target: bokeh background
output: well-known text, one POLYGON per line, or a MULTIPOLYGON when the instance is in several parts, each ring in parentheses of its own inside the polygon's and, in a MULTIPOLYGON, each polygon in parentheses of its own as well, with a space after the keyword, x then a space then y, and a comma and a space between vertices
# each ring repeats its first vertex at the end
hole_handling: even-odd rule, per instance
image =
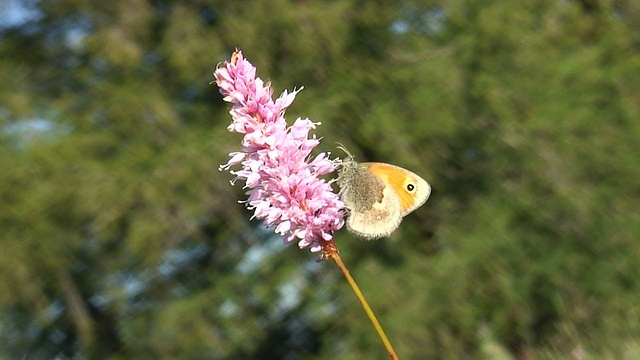
POLYGON ((239 146, 240 136, 226 132, 230 117, 216 87, 209 84, 214 69, 238 47, 278 92, 304 86, 286 118, 307 117, 323 123, 315 133, 324 139, 319 149, 341 156, 334 143, 341 142, 361 160, 390 162, 413 170, 433 184, 431 200, 407 218, 391 238, 369 242, 357 240, 343 230, 336 235, 343 256, 402 359, 639 359, 640 351, 640 2, 633 0, 375 0, 155 1, 1 0, 0 13, 0 359, 388 359, 370 323, 335 265, 289 245, 253 220, 238 200, 245 197, 241 186, 230 187, 231 174, 217 170, 239 146))

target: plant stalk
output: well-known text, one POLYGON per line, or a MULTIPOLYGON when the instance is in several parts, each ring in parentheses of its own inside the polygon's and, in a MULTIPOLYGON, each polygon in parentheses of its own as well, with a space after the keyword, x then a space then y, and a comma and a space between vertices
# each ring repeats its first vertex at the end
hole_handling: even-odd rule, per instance
POLYGON ((325 247, 324 258, 331 258, 336 264, 348 282, 361 304, 383 343, 392 360, 397 360, 399 359, 393 347, 387 337, 384 331, 357 284, 344 264, 334 243, 329 252, 325 247))

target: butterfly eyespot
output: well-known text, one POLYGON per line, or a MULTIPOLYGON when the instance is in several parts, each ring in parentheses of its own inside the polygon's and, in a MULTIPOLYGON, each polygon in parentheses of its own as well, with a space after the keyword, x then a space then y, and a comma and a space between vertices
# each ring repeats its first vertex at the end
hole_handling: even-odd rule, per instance
POLYGON ((415 185, 411 183, 406 185, 406 189, 410 192, 413 192, 415 189, 415 185))

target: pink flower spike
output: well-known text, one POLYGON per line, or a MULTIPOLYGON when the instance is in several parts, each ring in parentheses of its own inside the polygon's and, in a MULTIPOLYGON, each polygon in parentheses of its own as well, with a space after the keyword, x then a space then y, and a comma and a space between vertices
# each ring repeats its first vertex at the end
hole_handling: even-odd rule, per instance
POLYGON ((222 63, 214 73, 215 81, 219 88, 224 100, 233 104, 229 112, 233 120, 227 129, 231 132, 244 134, 241 151, 230 153, 228 162, 220 166, 220 170, 228 170, 236 177, 231 181, 242 180, 249 196, 244 202, 248 209, 253 210, 253 218, 260 219, 268 226, 275 226, 274 232, 283 236, 286 243, 297 241, 299 248, 317 252, 335 251, 334 233, 344 226, 344 204, 331 187, 331 183, 318 177, 335 171, 337 162, 324 153, 320 153, 311 159, 311 152, 320 143, 313 134, 310 138, 309 132, 321 124, 307 119, 298 119, 289 127, 284 117, 285 110, 292 104, 301 88, 290 92, 284 91, 274 102, 272 87, 256 77, 256 68, 245 59, 240 51, 235 51, 229 62, 222 63), (229 170, 234 165, 241 165, 241 170, 229 170))

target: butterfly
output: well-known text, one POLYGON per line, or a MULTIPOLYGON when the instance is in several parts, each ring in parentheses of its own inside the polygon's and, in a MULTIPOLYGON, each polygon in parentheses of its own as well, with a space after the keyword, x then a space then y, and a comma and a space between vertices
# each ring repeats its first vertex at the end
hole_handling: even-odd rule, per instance
POLYGON ((412 172, 397 166, 385 163, 373 162, 357 163, 346 149, 342 148, 350 157, 341 161, 337 183, 340 188, 341 197, 348 210, 348 216, 346 222, 348 230, 359 237, 370 240, 388 236, 397 229, 402 220, 402 218, 424 204, 431 194, 431 187, 424 179, 412 172))

